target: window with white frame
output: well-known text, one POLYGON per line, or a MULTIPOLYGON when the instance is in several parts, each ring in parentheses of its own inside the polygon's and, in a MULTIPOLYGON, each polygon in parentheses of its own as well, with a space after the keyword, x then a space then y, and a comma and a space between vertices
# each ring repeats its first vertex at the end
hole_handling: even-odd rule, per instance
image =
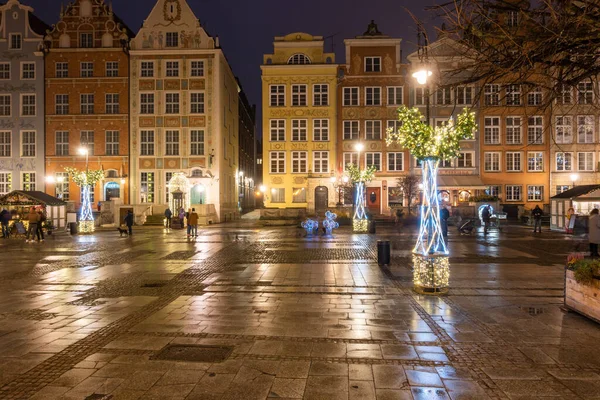
POLYGON ((381 104, 381 87, 366 87, 365 90, 365 105, 368 106, 380 106, 381 104))
POLYGON ((155 97, 154 93, 140 93, 140 113, 143 114, 154 114, 155 110, 155 97))
POLYGON ((457 167, 460 168, 473 168, 474 166, 474 153, 470 152, 460 152, 456 162, 457 162, 457 167))
POLYGON ((365 57, 365 72, 381 72, 381 57, 365 57))
POLYGON ((36 64, 32 62, 25 62, 21 64, 21 79, 26 80, 31 80, 35 79, 36 71, 36 64))
POLYGON ((141 172, 140 177, 140 181, 141 203, 153 203, 155 195, 155 172, 141 172))
POLYGON ((178 156, 180 153, 179 149, 180 137, 180 132, 177 130, 167 130, 165 133, 165 156, 178 156))
POLYGON ((556 194, 560 194, 572 188, 568 185, 559 185, 557 186, 556 187, 556 194))
POLYGON ((377 172, 382 170, 381 165, 381 153, 376 152, 378 153, 366 153, 366 167, 374 166, 377 172))
POLYGON ((19 33, 11 33, 9 36, 9 48, 12 50, 18 50, 22 49, 22 35, 19 33))
POLYGON ((11 64, 7 62, 4 62, 0 63, 0 80, 9 80, 10 78, 10 66, 11 64))
POLYGON ((0 95, 0 117, 10 117, 12 114, 12 100, 11 95, 7 94, 2 94, 4 95, 0 95))
POLYGON ((329 90, 329 84, 314 84, 313 87, 313 106, 329 106, 329 99, 328 95, 329 93, 328 88, 329 90))
POLYGON ((34 94, 23 94, 25 95, 21 95, 21 103, 22 101, 21 114, 23 116, 35 116, 36 114, 36 95, 34 94))
POLYGON ((500 117, 484 117, 484 144, 489 145, 500 144, 500 117))
POLYGON ((143 78, 150 78, 154 77, 154 67, 155 65, 153 61, 141 61, 141 67, 140 76, 143 78))
POLYGON ((534 87, 528 92, 527 97, 527 104, 530 106, 537 106, 541 105, 543 100, 543 96, 541 87, 534 87))
POLYGON ((509 106, 520 106, 521 104, 521 85, 516 84, 506 85, 506 105, 509 106))
POLYGON ((401 125, 401 122, 397 120, 388 120, 387 123, 387 132, 391 132, 397 133, 401 125))
POLYGON ((578 143, 594 143, 594 115, 578 115, 577 118, 577 123, 578 143))
POLYGON ((368 140, 381 140, 381 121, 379 120, 368 120, 366 121, 365 122, 365 139, 368 140))
POLYGON ((93 48, 94 46, 94 40, 93 33, 87 33, 83 32, 85 33, 80 33, 79 38, 79 47, 82 48, 93 48))
POLYGON ((506 128, 505 126, 506 133, 506 144, 522 144, 521 125, 521 117, 506 117, 506 128))
POLYGON ((200 60, 192 60, 190 66, 190 76, 193 77, 203 77, 204 75, 204 61, 200 60))
POLYGON ((80 110, 81 114, 93 114, 94 112, 94 94, 80 94, 80 110))
POLYGON ((80 145, 86 149, 87 149, 88 155, 94 155, 94 131, 88 130, 83 130, 81 131, 80 132, 80 145))
POLYGON ((573 87, 565 84, 561 84, 558 97, 557 98, 557 103, 560 104, 566 105, 567 104, 572 104, 573 102, 573 87))
POLYGON ((55 131, 55 152, 57 156, 65 156, 69 155, 69 131, 55 131))
POLYGON ((205 110, 205 94, 202 92, 194 92, 190 93, 190 113, 195 114, 204 114, 205 110))
POLYGON ((594 171, 594 153, 592 152, 579 152, 577 153, 578 161, 578 170, 581 171, 594 171))
POLYGON ((140 130, 140 156, 155 156, 155 132, 152 130, 140 130))
POLYGON ((270 119, 270 141, 285 141, 285 120, 281 119, 276 120, 272 119, 271 121, 270 119))
POLYGON ((424 105, 426 104, 426 100, 425 89, 421 87, 416 87, 415 90, 415 105, 424 105))
POLYGON ((359 106, 359 88, 355 87, 344 87, 343 90, 343 106, 359 106))
MULTIPOLYGON (((170 194, 169 191, 169 184, 174 174, 173 172, 167 171, 169 172, 165 172, 165 192, 166 202, 169 203, 170 194)), ((195 171, 197 170, 193 170, 192 175, 195 171)))
POLYGON ((344 171, 350 163, 353 165, 358 166, 358 153, 356 152, 347 152, 343 153, 343 163, 344 171))
POLYGON ((400 152, 396 152, 392 153, 387 153, 388 157, 388 171, 403 171, 404 169, 404 153, 400 152))
POLYGON ((543 116, 533 116, 528 118, 528 144, 544 144, 543 125, 543 116))
POLYGON ((293 197, 292 202, 295 203, 306 203, 306 189, 304 188, 295 188, 294 186, 293 191, 293 197))
POLYGON ((165 45, 170 48, 179 47, 179 36, 178 32, 166 32, 166 37, 165 45))
POLYGON ((329 141, 329 119, 313 119, 313 141, 329 141))
POLYGON ((584 81, 586 82, 581 82, 577 84, 577 94, 578 104, 593 104, 593 83, 590 81, 584 81))
POLYGON ((543 157, 543 152, 528 152, 528 171, 531 172, 541 172, 544 170, 543 157))
POLYGON ((113 130, 107 130, 105 133, 105 151, 107 156, 115 156, 119 155, 119 131, 113 130))
POLYGON ((435 94, 436 102, 437 105, 448 105, 452 104, 451 93, 451 88, 449 87, 443 87, 437 89, 435 94))
POLYGON ((190 130, 190 155, 195 156, 204 156, 205 152, 205 143, 204 145, 205 137, 204 130, 190 130))
POLYGON ((83 78, 89 78, 93 77, 94 67, 94 66, 93 62, 81 62, 80 65, 80 77, 83 78))
POLYGON ((305 119, 296 119, 292 120, 292 141, 307 141, 307 120, 305 119))
POLYGON ((59 94, 55 96, 55 110, 57 115, 68 115, 69 113, 69 95, 67 94, 59 94))
POLYGON ((111 93, 113 94, 106 94, 105 97, 105 110, 106 114, 119 114, 120 110, 119 94, 111 93))
POLYGON ((439 168, 452 168, 452 160, 450 159, 441 159, 439 163, 439 168))
POLYGON ((270 152, 270 173, 285 173, 285 165, 286 153, 284 152, 270 152))
POLYGON ((496 84, 486 84, 484 87, 484 102, 485 106, 496 106, 500 105, 500 85, 496 84))
POLYGON ((521 171, 521 152, 507 152, 505 153, 506 159, 506 171, 513 172, 521 171))
POLYGON ((556 122, 555 126, 556 132, 556 137, 555 139, 557 144, 569 144, 573 142, 573 123, 572 116, 557 116, 555 120, 556 122))
POLYGON ((296 85, 292 85, 292 106, 306 106, 307 104, 307 85, 301 84, 294 84, 296 85))
POLYGON ((329 173, 329 151, 313 151, 313 173, 329 173))
POLYGON ((165 113, 168 114, 179 114, 180 112, 180 94, 178 93, 166 93, 165 96, 165 113))
POLYGON ((343 132, 344 136, 344 140, 354 140, 359 139, 359 121, 349 121, 345 120, 347 121, 343 121, 343 126, 344 130, 343 132))
POLYGON ((528 194, 528 201, 543 201, 543 191, 544 187, 540 185, 529 185, 527 186, 528 194))
POLYGON ((387 104, 390 105, 402 105, 403 103, 403 89, 402 85, 397 87, 387 87, 387 104))
POLYGON ((66 62, 57 62, 55 65, 55 74, 56 78, 68 78, 69 72, 68 63, 66 62))
POLYGON ((108 77, 118 77, 119 75, 119 62, 115 61, 110 61, 105 63, 106 75, 108 77))
POLYGON ((307 173, 308 160, 307 151, 292 151, 292 173, 307 173))
POLYGON ((489 186, 485 191, 486 194, 490 196, 497 197, 499 197, 501 192, 501 186, 495 185, 491 185, 493 186, 489 186))
POLYGON ((520 185, 506 185, 506 196, 505 200, 508 201, 521 201, 522 197, 522 186, 520 185))
POLYGON ((166 73, 166 77, 179 77, 179 61, 166 61, 165 65, 166 73))
POLYGON ((55 188, 57 197, 64 201, 69 201, 70 197, 69 184, 69 174, 65 172, 57 172, 55 174, 56 180, 56 184, 55 188))
POLYGON ((273 107, 281 107, 285 106, 285 85, 270 85, 270 106, 273 107))
POLYGON ((485 153, 484 154, 484 170, 487 172, 499 172, 500 170, 500 154, 502 153, 496 152, 487 152, 485 153))
POLYGON ((30 172, 24 172, 26 173, 22 173, 22 190, 27 191, 35 191, 36 189, 36 173, 30 172))
POLYGON ((556 155, 556 171, 572 171, 573 169, 572 159, 573 153, 569 152, 557 152, 556 155))
POLYGON ((271 202, 274 203, 285 203, 285 188, 272 188, 271 191, 271 202))
POLYGON ((8 172, 0 172, 0 195, 4 195, 9 193, 12 189, 12 173, 8 172))
POLYGON ((471 86, 458 86, 456 89, 456 104, 459 105, 471 105, 473 102, 473 96, 474 88, 471 86))
POLYGON ((0 157, 11 157, 12 155, 12 132, 10 131, 0 131, 0 157))

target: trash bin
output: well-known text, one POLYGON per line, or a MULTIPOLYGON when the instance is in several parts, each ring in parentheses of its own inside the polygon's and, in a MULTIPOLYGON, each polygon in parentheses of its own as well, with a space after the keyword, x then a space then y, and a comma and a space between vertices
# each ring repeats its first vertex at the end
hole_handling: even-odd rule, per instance
POLYGON ((391 255, 390 240, 377 240, 377 259, 379 265, 390 265, 391 259, 391 255))
POLYGON ((369 223, 368 230, 370 234, 375 234, 376 232, 376 222, 374 220, 370 220, 369 223))
POLYGON ((76 235, 77 233, 77 223, 73 222, 72 221, 69 225, 70 230, 70 234, 72 235, 76 235))

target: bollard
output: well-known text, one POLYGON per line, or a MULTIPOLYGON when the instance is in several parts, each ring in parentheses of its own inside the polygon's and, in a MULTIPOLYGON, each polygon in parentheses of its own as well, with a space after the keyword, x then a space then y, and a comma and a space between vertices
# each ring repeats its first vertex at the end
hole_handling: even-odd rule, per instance
POLYGON ((391 255, 390 240, 377 240, 377 258, 379 266, 386 265, 390 265, 391 259, 391 255))
POLYGON ((369 233, 371 234, 375 234, 376 232, 376 224, 375 220, 370 220, 369 223, 369 233))
POLYGON ((77 223, 73 222, 72 221, 69 225, 70 230, 70 234, 72 235, 76 235, 77 233, 77 223))

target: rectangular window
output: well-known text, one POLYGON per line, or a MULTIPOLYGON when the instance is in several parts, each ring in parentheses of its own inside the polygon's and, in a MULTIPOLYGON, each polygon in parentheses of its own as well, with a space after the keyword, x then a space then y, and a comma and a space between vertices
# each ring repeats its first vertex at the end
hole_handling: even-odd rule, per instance
POLYGON ((457 160, 457 167, 460 168, 473 168, 474 166, 473 160, 474 158, 474 153, 468 152, 461 152, 458 157, 457 160))
POLYGON ((528 190, 528 201, 543 201, 543 186, 539 185, 529 185, 527 186, 528 190))
POLYGON ((578 143, 594 143, 594 115, 578 115, 577 118, 578 143))
POLYGON ((205 94, 202 92, 199 92, 195 93, 190 93, 190 112, 193 114, 204 114, 205 110, 205 94))
POLYGON ((401 125, 400 121, 396 120, 388 120, 387 123, 387 132, 398 132, 399 129, 401 125))
POLYGON ((435 94, 436 98, 436 104, 439 105, 448 105, 452 104, 451 93, 451 88, 447 87, 443 87, 445 88, 439 88, 436 92, 435 94))
POLYGON ((141 64, 141 69, 140 76, 143 78, 150 78, 154 77, 154 62, 152 61, 142 61, 141 64))
POLYGON ((572 127, 573 123, 572 116, 561 116, 556 118, 556 144, 569 144, 573 142, 573 136, 572 127))
POLYGON ((507 12, 506 21, 506 22, 509 27, 517 27, 519 23, 519 15, 517 11, 512 10, 507 12))
POLYGON ((365 90, 365 105, 368 106, 380 106, 381 104, 381 88, 379 87, 366 87, 365 90))
POLYGON ((521 125, 521 117, 506 117, 506 144, 510 145, 511 144, 522 144, 521 125))
POLYGON ((307 141, 307 120, 305 119, 299 120, 295 119, 293 120, 292 121, 292 141, 307 141))
POLYGON ((452 168, 452 160, 442 159, 439 164, 439 168, 452 168))
POLYGON ((557 186, 556 187, 556 194, 560 194, 570 189, 571 187, 568 185, 559 185, 557 186))
POLYGON ((105 148, 106 152, 105 152, 107 156, 115 156, 119 155, 119 131, 113 131, 105 131, 105 148))
POLYGON ((154 93, 141 93, 140 96, 140 113, 143 114, 154 114, 155 110, 155 97, 154 93))
POLYGON ((484 144, 489 145, 500 144, 500 117, 484 117, 484 144))
POLYGON ((307 168, 308 160, 306 151, 293 151, 292 154, 292 173, 307 173, 307 168))
POLYGON ((527 97, 527 104, 530 106, 538 106, 542 104, 543 98, 542 89, 539 87, 534 87, 528 92, 527 97))
POLYGON ((271 202, 274 203, 285 203, 285 188, 272 188, 271 191, 271 202))
POLYGON ((307 104, 307 85, 292 85, 292 106, 306 106, 307 104))
POLYGON ((400 152, 396 152, 398 153, 388 153, 388 171, 403 171, 404 169, 404 153, 400 152))
POLYGON ((578 104, 593 104, 593 84, 590 80, 585 82, 581 82, 577 84, 578 104))
POLYGON ((313 154, 313 173, 329 173, 329 151, 314 151, 313 154))
POLYGON ((544 168, 543 159, 543 152, 528 152, 528 171, 531 172, 542 172, 544 168))
POLYGON ((69 73, 68 72, 68 63, 66 62, 57 62, 55 65, 55 72, 56 78, 68 78, 69 73))
POLYGON ((155 183, 155 174, 152 172, 142 172, 140 181, 141 201, 143 203, 154 203, 155 183))
POLYGON ((190 151, 190 155, 195 156, 204 156, 205 152, 204 139, 204 130, 191 130, 190 135, 190 143, 191 147, 190 151))
POLYGON ((9 193, 12 189, 12 174, 9 172, 0 172, 0 195, 4 195, 9 193))
POLYGON ((343 90, 343 105, 346 106, 359 106, 359 88, 355 87, 344 87, 343 90))
POLYGON ((273 107, 281 107, 285 106, 285 85, 270 85, 270 106, 273 107))
POLYGON ((10 63, 6 62, 2 62, 1 64, 0 62, 0 79, 3 80, 9 80, 10 78, 10 63))
POLYGON ((194 60, 196 61, 191 61, 190 70, 190 76, 193 77, 203 77, 204 75, 204 61, 198 60, 194 60))
POLYGON ((67 94, 59 94, 55 96, 55 104, 56 110, 55 110, 57 115, 68 115, 69 113, 69 95, 67 94))
POLYGON ((375 121, 365 121, 365 127, 366 137, 365 135, 366 140, 381 140, 381 121, 377 120, 373 120, 375 121))
POLYGON ((387 90, 387 104, 390 105, 402 105, 403 103, 403 87, 399 86, 400 87, 388 87, 387 90))
POLYGON ((521 153, 519 152, 506 152, 506 171, 512 172, 521 171, 521 153))
POLYGON ((329 86, 328 84, 317 84, 313 86, 313 106, 328 106, 329 104, 328 90, 329 86))
POLYGON ((359 121, 343 121, 344 135, 344 140, 355 140, 359 139, 359 121))
POLYGON ((9 48, 12 50, 18 50, 22 49, 22 35, 19 33, 11 33, 9 36, 9 48))
POLYGON ((70 197, 69 184, 69 177, 68 173, 64 172, 55 172, 56 186, 56 194, 58 198, 64 201, 69 201, 70 197))
POLYGON ((180 142, 179 137, 179 131, 175 130, 167 130, 165 133, 165 156, 179 156, 179 144, 180 142))
POLYGON ((314 119, 313 122, 313 141, 329 141, 329 119, 314 119))
POLYGON ((594 153, 592 152, 579 152, 577 153, 578 159, 578 170, 581 171, 594 171, 594 153))
POLYGON ((36 174, 34 173, 22 173, 22 186, 24 191, 35 191, 36 189, 36 174))
POLYGON ((484 155, 484 170, 487 172, 499 172, 500 170, 500 153, 498 152, 486 152, 484 155))
POLYGON ((166 77, 179 77, 179 62, 177 61, 166 61, 165 65, 166 67, 166 77))
POLYGON ((166 93, 165 98, 165 113, 168 114, 179 114, 180 110, 180 94, 178 93, 166 93))
POLYGON ((10 117, 12 113, 11 100, 11 95, 0 95, 0 117, 10 117))
POLYGON ((380 171, 382 170, 381 165, 381 153, 366 153, 366 167, 374 166, 376 169, 376 171, 380 171))
POLYGON ((286 153, 284 152, 270 152, 270 173, 285 173, 285 158, 286 153))
POLYGON ((293 203, 306 203, 306 189, 304 188, 293 188, 293 203))
POLYGON ((21 143, 22 147, 21 154, 22 157, 36 157, 36 131, 22 131, 21 134, 21 143))
POLYGON ((140 133, 140 156, 155 156, 155 143, 154 136, 155 134, 153 130, 142 130, 140 133))
POLYGON ((12 155, 12 132, 10 131, 1 131, 0 134, 0 157, 11 157, 12 155))
POLYGON ((22 106, 22 110, 21 115, 24 116, 35 116, 36 114, 36 97, 35 93, 30 95, 21 95, 22 106))
POLYGON ((509 106, 520 106, 521 104, 521 85, 511 84, 513 85, 507 85, 506 88, 506 105, 509 106))
POLYGON ((94 94, 81 94, 80 97, 80 108, 81 114, 93 114, 94 112, 94 94))
POLYGON ((169 203, 169 184, 174 174, 173 172, 165 172, 165 194, 166 202, 169 203))
POLYGON ((81 62, 80 65, 80 76, 83 78, 89 78, 93 77, 94 67, 93 69, 94 65, 93 62, 81 62))
POLYGON ((27 62, 21 64, 21 79, 26 80, 31 80, 35 79, 36 65, 35 63, 27 62))
POLYGON ((528 118, 528 144, 544 144, 543 125, 543 116, 533 116, 528 118))
POLYGON ((485 106, 498 106, 500 103, 500 85, 496 84, 486 84, 484 87, 484 102, 485 106))
POLYGON ((474 88, 470 86, 458 86, 456 89, 456 104, 459 105, 472 105, 473 101, 473 94, 474 88))
POLYGON ((105 105, 105 110, 106 114, 119 114, 120 110, 119 103, 119 94, 106 94, 105 97, 106 104, 105 105))
POLYGON ((347 167, 347 166, 351 164, 357 166, 358 164, 358 153, 354 152, 350 152, 348 153, 343 153, 343 159, 344 171, 347 167))
POLYGON ((82 48, 93 48, 94 46, 94 41, 93 34, 91 33, 80 33, 79 38, 79 47, 82 48))
POLYGON ((166 32, 166 47, 170 47, 171 48, 175 47, 179 47, 179 37, 178 32, 166 32))
POLYGON ((506 201, 521 201, 522 197, 522 186, 518 185, 506 185, 506 201))
POLYGON ((65 156, 69 155, 69 131, 55 131, 55 151, 57 156, 65 156))
POLYGON ((80 134, 80 142, 81 146, 86 148, 88 152, 88 155, 94 155, 94 131, 81 131, 80 134))
POLYGON ((501 186, 493 185, 495 186, 489 186, 485 191, 486 194, 490 196, 499 197, 499 196, 501 192, 501 186))
POLYGON ((285 120, 270 120, 270 141, 285 141, 285 120))
POLYGON ((556 170, 559 171, 571 171, 573 170, 572 159, 573 154, 569 152, 557 152, 556 155, 556 170))
POLYGON ((560 104, 566 105, 567 104, 572 104, 573 100, 573 89, 570 85, 562 84, 560 88, 560 90, 559 94, 557 98, 557 103, 560 104))
POLYGON ((381 57, 365 57, 365 72, 381 72, 381 57))
POLYGON ((119 75, 119 63, 114 61, 109 61, 111 62, 106 62, 106 76, 109 77, 118 77, 119 75))

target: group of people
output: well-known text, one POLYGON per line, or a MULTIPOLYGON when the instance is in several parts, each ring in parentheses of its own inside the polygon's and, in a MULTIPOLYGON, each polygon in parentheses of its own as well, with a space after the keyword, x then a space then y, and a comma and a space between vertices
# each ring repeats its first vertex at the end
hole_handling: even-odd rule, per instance
MULTIPOLYGON (((182 208, 180 208, 177 215, 181 227, 184 227, 184 220, 187 221, 187 237, 198 237, 198 228, 199 216, 196 212, 195 208, 190 208, 187 212, 182 208)), ((171 229, 172 225, 173 212, 168 207, 164 213, 166 221, 166 227, 171 229)))
MULTIPOLYGON (((47 219, 46 215, 42 209, 36 210, 36 207, 31 207, 26 217, 28 224, 28 229, 26 235, 26 243, 33 243, 36 236, 38 242, 43 242, 45 239, 43 228, 44 228, 44 223, 47 219)), ((9 225, 12 218, 12 214, 8 210, 4 209, 0 213, 0 223, 2 230, 2 238, 7 239, 9 238, 11 233, 9 225)))

